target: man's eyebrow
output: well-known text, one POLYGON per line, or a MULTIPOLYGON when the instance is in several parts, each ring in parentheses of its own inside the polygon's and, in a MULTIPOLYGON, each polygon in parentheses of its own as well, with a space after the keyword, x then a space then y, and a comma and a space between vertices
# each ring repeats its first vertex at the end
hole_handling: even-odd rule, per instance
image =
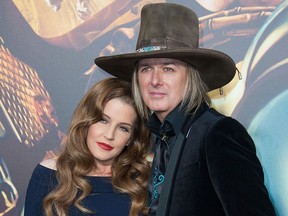
POLYGON ((140 63, 139 62, 138 67, 142 67, 147 66, 150 64, 144 63, 140 63))
MULTIPOLYGON (((176 62, 172 61, 169 61, 160 63, 157 64, 164 65, 172 65, 170 64, 175 65, 176 65, 176 62)), ((153 64, 145 63, 146 62, 142 63, 139 63, 138 67, 152 66, 151 65, 153 66, 155 64, 151 63, 153 64)))
POLYGON ((172 61, 171 62, 170 61, 162 63, 164 65, 168 65, 173 64, 171 65, 176 65, 176 63, 172 61))

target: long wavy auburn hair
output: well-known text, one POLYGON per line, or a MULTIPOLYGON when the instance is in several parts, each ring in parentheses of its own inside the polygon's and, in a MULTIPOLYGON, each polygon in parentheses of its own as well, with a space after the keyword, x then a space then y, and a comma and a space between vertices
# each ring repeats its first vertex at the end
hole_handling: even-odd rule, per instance
POLYGON ((71 205, 73 204, 83 212, 88 214, 93 212, 81 205, 84 198, 88 196, 91 191, 91 185, 84 179, 95 167, 94 157, 90 152, 87 146, 86 140, 89 127, 95 123, 102 119, 104 108, 108 101, 115 98, 119 98, 126 103, 132 106, 137 114, 137 118, 132 131, 129 143, 113 162, 111 173, 111 181, 115 189, 120 192, 127 193, 131 199, 131 203, 130 216, 135 216, 141 213, 145 215, 148 210, 146 206, 148 178, 150 173, 150 163, 144 159, 150 153, 150 132, 145 126, 145 122, 141 119, 134 102, 130 84, 115 78, 108 78, 98 82, 92 86, 82 99, 76 109, 73 115, 68 133, 62 150, 56 162, 58 186, 45 197, 44 202, 44 210, 46 216, 51 216, 55 213, 60 216, 66 216, 71 205))

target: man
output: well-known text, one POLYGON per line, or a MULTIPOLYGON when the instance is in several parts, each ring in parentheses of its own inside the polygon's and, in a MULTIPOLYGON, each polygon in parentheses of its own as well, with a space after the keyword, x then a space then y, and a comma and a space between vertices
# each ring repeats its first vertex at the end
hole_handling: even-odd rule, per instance
POLYGON ((243 126, 237 121, 221 114, 209 107, 210 100, 206 92, 222 87, 231 81, 235 74, 236 69, 233 60, 224 53, 198 47, 199 33, 199 27, 198 18, 194 12, 183 6, 174 4, 162 3, 145 5, 142 10, 140 30, 136 47, 137 52, 106 57, 95 58, 95 63, 101 68, 113 75, 126 80, 132 79, 134 95, 140 114, 148 120, 147 125, 156 137, 155 153, 149 185, 150 207, 149 215, 190 216, 220 216, 225 215, 242 216, 275 215, 274 209, 269 198, 267 190, 264 184, 262 167, 257 157, 253 141, 243 126))

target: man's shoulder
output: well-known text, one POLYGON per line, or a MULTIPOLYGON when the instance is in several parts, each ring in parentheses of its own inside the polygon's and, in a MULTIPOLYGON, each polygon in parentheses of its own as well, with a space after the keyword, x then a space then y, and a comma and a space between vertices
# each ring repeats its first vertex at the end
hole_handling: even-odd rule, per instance
POLYGON ((213 108, 209 108, 199 116, 195 122, 212 122, 210 123, 216 122, 222 119, 226 119, 230 117, 228 117, 223 114, 222 114, 213 108))

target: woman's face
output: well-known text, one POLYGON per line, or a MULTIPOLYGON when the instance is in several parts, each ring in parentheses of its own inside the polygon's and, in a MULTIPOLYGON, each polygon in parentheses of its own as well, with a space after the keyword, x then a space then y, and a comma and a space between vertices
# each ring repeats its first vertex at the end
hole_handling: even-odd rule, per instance
POLYGON ((131 105, 127 104, 120 99, 116 98, 111 100, 105 105, 102 119, 98 122, 90 126, 88 130, 87 141, 88 148, 95 158, 96 165, 99 170, 101 166, 109 167, 111 168, 112 163, 115 157, 119 155, 127 144, 132 135, 133 128, 137 117, 136 113, 134 109, 131 105))

